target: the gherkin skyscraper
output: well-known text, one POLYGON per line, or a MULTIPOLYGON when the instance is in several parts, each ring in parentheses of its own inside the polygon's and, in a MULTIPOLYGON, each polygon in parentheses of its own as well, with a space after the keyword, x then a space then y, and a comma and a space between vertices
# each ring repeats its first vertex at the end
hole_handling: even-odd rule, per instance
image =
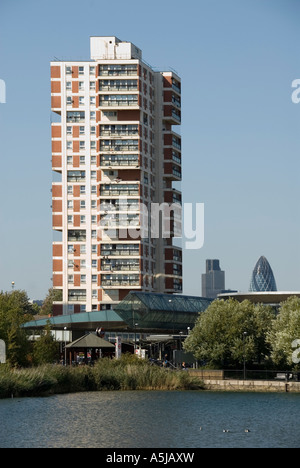
POLYGON ((277 291, 276 281, 272 270, 270 265, 267 259, 263 255, 257 262, 253 271, 249 291, 252 292, 260 292, 273 291, 277 291))

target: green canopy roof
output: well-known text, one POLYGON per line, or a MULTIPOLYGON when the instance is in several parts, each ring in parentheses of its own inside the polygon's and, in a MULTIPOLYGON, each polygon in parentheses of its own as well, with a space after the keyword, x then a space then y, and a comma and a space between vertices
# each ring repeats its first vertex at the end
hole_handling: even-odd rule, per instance
POLYGON ((198 317, 199 313, 205 311, 212 301, 211 299, 189 296, 149 293, 132 291, 114 309, 117 314, 132 328, 157 330, 162 329, 172 331, 180 331, 185 330, 189 327, 193 327, 198 317))

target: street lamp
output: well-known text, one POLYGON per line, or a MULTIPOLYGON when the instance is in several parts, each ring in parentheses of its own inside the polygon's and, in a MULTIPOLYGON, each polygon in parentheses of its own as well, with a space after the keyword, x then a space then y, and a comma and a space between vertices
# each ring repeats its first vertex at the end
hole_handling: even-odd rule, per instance
POLYGON ((248 334, 249 333, 245 332, 243 334, 243 349, 244 365, 244 380, 246 380, 246 358, 245 345, 245 341, 248 334))
POLYGON ((15 284, 15 282, 13 281, 11 282, 12 290, 14 290, 15 284))
POLYGON ((67 327, 64 327, 64 335, 65 347, 65 351, 64 349, 65 353, 64 353, 65 355, 65 366, 67 366, 67 354, 66 343, 67 345, 66 335, 67 327))
POLYGON ((136 355, 136 350, 137 348, 136 343, 137 339, 136 341, 136 334, 137 336, 136 332, 136 328, 138 325, 138 323, 136 323, 134 324, 135 330, 135 339, 134 344, 135 342, 134 346, 134 350, 136 355))

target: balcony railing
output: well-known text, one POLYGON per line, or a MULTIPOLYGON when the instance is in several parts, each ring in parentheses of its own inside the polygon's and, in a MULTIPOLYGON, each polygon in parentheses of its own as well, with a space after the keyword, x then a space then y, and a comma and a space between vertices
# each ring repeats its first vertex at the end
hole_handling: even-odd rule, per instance
POLYGON ((111 137, 117 136, 115 137, 124 136, 138 136, 139 132, 138 125, 123 125, 125 126, 120 125, 118 126, 103 126, 101 127, 100 136, 113 136, 111 137))
POLYGON ((107 65, 100 65, 99 68, 99 76, 137 76, 138 74, 138 69, 137 65, 115 65, 109 64, 107 65))
POLYGON ((100 162, 100 166, 105 167, 111 167, 120 166, 124 167, 128 166, 133 167, 137 167, 139 164, 139 156, 137 155, 127 155, 123 157, 121 156, 105 155, 101 155, 100 162))
POLYGON ((139 147, 138 140, 108 140, 104 141, 100 141, 100 151, 116 152, 129 151, 138 151, 139 147))
POLYGON ((67 111, 67 122, 70 123, 84 123, 85 121, 85 112, 83 111, 67 111))
POLYGON ((101 202, 100 207, 100 212, 101 214, 106 213, 110 213, 110 212, 114 213, 118 211, 127 211, 125 212, 132 211, 139 211, 140 206, 138 200, 134 200, 133 199, 131 204, 130 202, 131 200, 116 200, 115 199, 116 203, 112 203, 108 201, 105 200, 101 202))
POLYGON ((85 171, 68 171, 67 176, 67 181, 70 182, 81 182, 85 181, 85 171))
POLYGON ((101 96, 100 99, 100 107, 121 107, 134 106, 138 106, 138 96, 136 95, 108 95, 106 96, 101 96))
POLYGON ((101 269, 102 271, 106 271, 110 272, 115 271, 139 271, 140 267, 139 262, 126 262, 122 261, 122 263, 117 261, 108 264, 103 262, 102 261, 101 269))
POLYGON ((100 92, 103 91, 138 91, 138 81, 136 80, 100 80, 99 83, 99 88, 100 92))
POLYGON ((135 196, 139 195, 139 186, 137 185, 102 185, 100 188, 100 196, 135 196))
POLYGON ((126 257, 135 256, 139 256, 139 246, 136 244, 128 244, 130 245, 125 244, 115 245, 117 244, 112 245, 108 244, 103 244, 101 247, 101 256, 106 257, 114 256, 126 257))
POLYGON ((118 286, 125 287, 140 286, 140 280, 139 275, 134 275, 130 278, 126 276, 119 275, 107 277, 104 275, 101 280, 101 284, 104 288, 105 286, 118 287, 118 286))

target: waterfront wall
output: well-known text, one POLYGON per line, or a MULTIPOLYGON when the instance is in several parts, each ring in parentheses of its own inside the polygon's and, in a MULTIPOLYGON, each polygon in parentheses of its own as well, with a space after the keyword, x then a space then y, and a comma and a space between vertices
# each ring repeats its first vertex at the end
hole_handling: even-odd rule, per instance
POLYGON ((293 393, 300 393, 300 382, 267 381, 261 380, 225 380, 203 379, 205 390, 220 391, 232 391, 259 392, 269 392, 284 393, 288 392, 293 393))

